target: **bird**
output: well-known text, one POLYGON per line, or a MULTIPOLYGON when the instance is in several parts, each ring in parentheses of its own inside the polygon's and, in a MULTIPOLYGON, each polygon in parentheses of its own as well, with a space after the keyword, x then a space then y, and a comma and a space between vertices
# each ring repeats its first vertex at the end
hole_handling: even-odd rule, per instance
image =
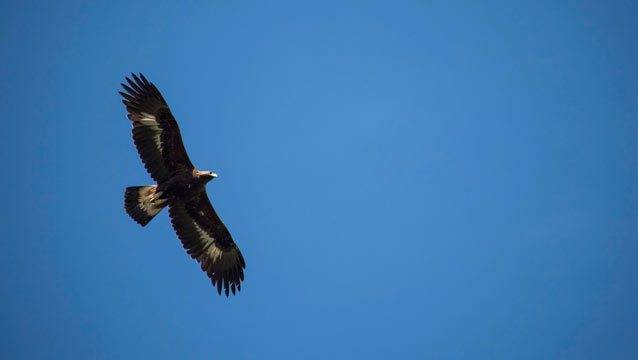
POLYGON ((246 265, 242 254, 232 238, 230 233, 215 211, 206 192, 206 184, 218 176, 210 171, 200 171, 191 163, 183 143, 179 127, 166 102, 156 86, 139 73, 139 78, 135 73, 131 73, 131 78, 125 77, 126 83, 120 83, 126 92, 119 91, 128 112, 127 118, 132 122, 132 137, 138 153, 147 171, 157 185, 132 186, 125 188, 124 201, 126 213, 143 228, 163 209, 167 206, 172 225, 183 246, 191 257, 201 264, 201 268, 208 276, 220 296, 223 289, 227 298, 230 292, 240 291, 246 265))

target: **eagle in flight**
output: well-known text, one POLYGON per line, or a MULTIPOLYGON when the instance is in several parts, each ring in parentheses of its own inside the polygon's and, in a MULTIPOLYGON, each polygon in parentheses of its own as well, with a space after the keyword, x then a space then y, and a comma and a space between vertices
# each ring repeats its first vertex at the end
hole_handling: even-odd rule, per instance
POLYGON ((228 298, 229 290, 234 294, 241 289, 241 283, 244 279, 245 260, 226 227, 216 213, 206 193, 206 184, 217 176, 214 172, 197 170, 189 159, 183 143, 178 125, 166 102, 156 87, 140 73, 139 77, 132 73, 133 80, 126 78, 128 85, 121 83, 126 92, 119 92, 128 113, 128 119, 132 121, 132 136, 138 152, 147 170, 157 185, 127 187, 125 193, 125 210, 141 227, 146 225, 167 205, 172 225, 188 254, 199 262, 203 271, 208 275, 221 296, 222 288, 228 298))

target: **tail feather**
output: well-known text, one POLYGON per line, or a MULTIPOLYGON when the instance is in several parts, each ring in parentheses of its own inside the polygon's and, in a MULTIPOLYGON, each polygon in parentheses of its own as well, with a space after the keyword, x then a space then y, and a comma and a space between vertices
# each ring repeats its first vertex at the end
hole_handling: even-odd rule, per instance
POLYGON ((138 223, 143 226, 147 225, 163 208, 167 205, 165 201, 160 199, 161 193, 157 193, 157 185, 152 185, 150 186, 139 186, 127 187, 125 193, 125 208, 127 213, 138 223))

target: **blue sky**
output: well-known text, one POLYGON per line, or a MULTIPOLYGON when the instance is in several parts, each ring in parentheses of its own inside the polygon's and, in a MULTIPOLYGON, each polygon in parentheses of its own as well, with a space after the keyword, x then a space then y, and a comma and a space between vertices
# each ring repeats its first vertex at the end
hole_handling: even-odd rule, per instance
POLYGON ((110 359, 114 358, 315 359, 638 359, 638 115, 638 7, 635 2, 355 1, 72 2, 4 1, 0 7, 2 133, 0 280, 0 357, 8 359, 110 359), (131 72, 142 72, 159 87, 180 124, 186 147, 196 167, 221 175, 207 186, 210 198, 247 259, 246 280, 238 297, 222 298, 182 248, 164 212, 142 229, 122 210, 125 186, 151 184, 130 138, 130 125, 117 92, 121 81, 131 72))

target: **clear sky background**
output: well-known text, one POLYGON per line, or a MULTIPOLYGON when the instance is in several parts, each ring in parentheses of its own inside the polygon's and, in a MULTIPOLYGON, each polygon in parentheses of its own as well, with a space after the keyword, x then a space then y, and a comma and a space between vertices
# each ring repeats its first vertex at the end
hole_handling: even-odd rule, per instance
POLYGON ((0 10, 1 204, 0 208, 0 359, 192 359, 637 359, 638 353, 638 6, 635 1, 355 1, 61 2, 3 1, 0 10), (131 71, 143 73, 159 87, 180 124, 186 147, 196 167, 221 175, 208 185, 208 195, 247 259, 246 279, 238 296, 221 298, 179 243, 165 211, 142 229, 123 210, 124 187, 151 184, 133 145, 118 86, 131 71))

